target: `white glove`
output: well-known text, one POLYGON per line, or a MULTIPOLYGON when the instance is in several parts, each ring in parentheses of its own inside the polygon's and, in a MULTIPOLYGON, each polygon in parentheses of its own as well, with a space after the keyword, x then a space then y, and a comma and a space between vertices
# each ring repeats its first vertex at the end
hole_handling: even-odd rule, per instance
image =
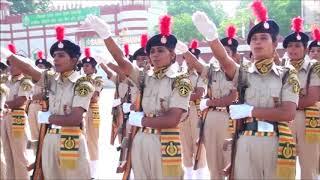
POLYGON ((112 107, 116 107, 120 105, 121 104, 121 100, 119 97, 118 99, 114 99, 113 102, 113 103, 112 107))
POLYGON ((207 101, 210 99, 207 98, 205 99, 201 99, 200 104, 200 110, 202 111, 208 108, 207 103, 207 101))
POLYGON ((188 50, 188 46, 182 42, 180 41, 178 41, 176 45, 175 49, 177 52, 181 52, 183 54, 187 52, 188 50))
POLYGON ((46 112, 38 111, 38 123, 49 124, 49 118, 51 115, 52 114, 48 111, 46 112))
POLYGON ((129 117, 129 124, 134 126, 141 127, 142 127, 142 120, 144 116, 144 112, 139 112, 131 111, 129 117))
POLYGON ((218 34, 216 26, 208 17, 204 12, 200 12, 198 11, 194 13, 193 12, 192 19, 193 23, 201 34, 205 37, 207 41, 212 41, 216 39, 218 39, 218 34))
POLYGON ((123 103, 122 108, 124 113, 129 113, 131 110, 131 105, 133 104, 129 103, 123 103))
POLYGON ((230 108, 230 115, 231 119, 239 119, 248 117, 252 117, 252 111, 254 107, 247 104, 241 104, 237 105, 230 105, 229 110, 230 108))
POLYGON ((84 26, 87 26, 95 31, 102 39, 106 39, 110 37, 111 35, 111 29, 110 25, 109 25, 100 18, 96 16, 92 15, 88 15, 85 20, 84 22, 84 26))
POLYGON ((112 58, 113 59, 109 52, 104 52, 96 50, 93 55, 93 56, 97 62, 98 66, 99 65, 103 63, 104 64, 109 64, 107 63, 112 62, 112 58))
POLYGON ((13 54, 9 49, 2 47, 1 48, 1 57, 0 57, 2 61, 3 59, 3 62, 1 61, 3 64, 5 62, 7 58, 13 54))

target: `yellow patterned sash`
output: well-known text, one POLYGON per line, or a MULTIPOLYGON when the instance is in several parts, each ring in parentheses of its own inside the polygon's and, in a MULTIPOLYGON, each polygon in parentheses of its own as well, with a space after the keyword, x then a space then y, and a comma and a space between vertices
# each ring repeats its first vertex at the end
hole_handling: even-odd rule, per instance
POLYGON ((200 109, 200 101, 202 100, 198 99, 194 101, 195 107, 196 105, 197 115, 200 120, 202 116, 202 113, 200 109))
POLYGON ((73 169, 77 167, 77 161, 80 156, 79 150, 80 142, 79 138, 80 138, 81 131, 79 127, 62 127, 61 131, 60 144, 60 151, 59 155, 60 161, 60 167, 63 168, 69 169, 73 169))
POLYGON ((92 114, 92 123, 94 128, 99 128, 100 122, 99 106, 98 103, 90 103, 90 107, 92 114))
MULTIPOLYGON (((277 175, 279 178, 290 179, 295 179, 296 167, 296 144, 293 137, 292 133, 289 127, 287 122, 278 122, 278 140, 277 161, 277 175)), ((277 136, 276 132, 266 132, 248 131, 244 131, 243 135, 248 136, 255 136, 262 137, 269 136, 267 137, 277 136)))
POLYGON ((228 122, 228 132, 231 134, 235 133, 235 120, 234 120, 229 117, 228 122))
POLYGON ((12 133, 15 138, 22 138, 24 134, 25 123, 26 121, 25 110, 23 109, 14 109, 16 110, 12 110, 11 114, 12 120, 12 133))
POLYGON ((292 133, 289 127, 287 122, 278 122, 278 132, 279 130, 278 139, 278 148, 277 169, 277 176, 281 178, 288 179, 295 179, 296 173, 296 144, 292 135, 292 133))
POLYGON ((320 112, 317 106, 312 106, 304 109, 305 115, 305 139, 307 143, 312 144, 320 144, 320 120, 319 115, 320 117, 320 112))
POLYGON ((163 176, 168 177, 181 177, 182 175, 181 153, 180 137, 179 128, 172 128, 170 129, 162 129, 161 132, 160 136, 162 155, 162 168, 163 176))

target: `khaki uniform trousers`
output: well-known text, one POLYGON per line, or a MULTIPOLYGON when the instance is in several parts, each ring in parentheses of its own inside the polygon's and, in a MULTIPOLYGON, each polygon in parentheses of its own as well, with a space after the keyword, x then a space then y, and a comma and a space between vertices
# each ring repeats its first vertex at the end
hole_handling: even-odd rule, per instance
MULTIPOLYGON (((1 137, 1 134, 0 136, 0 164, 1 162, 0 167, 0 179, 5 179, 7 173, 6 172, 6 165, 5 158, 3 150, 3 145, 1 137)), ((0 113, 1 118, 0 116, 1 120, 0 118, 0 127, 2 127, 4 123, 3 118, 3 117, 0 113)))
POLYGON ((40 124, 38 122, 37 118, 38 112, 42 110, 41 104, 32 102, 29 106, 28 113, 29 127, 30 125, 31 139, 34 140, 38 140, 39 136, 40 124))
POLYGON ((80 156, 77 162, 78 166, 74 169, 66 169, 60 168, 59 162, 60 142, 60 134, 46 134, 45 138, 44 139, 42 153, 42 166, 44 175, 44 179, 85 179, 87 180, 91 178, 90 171, 89 167, 88 152, 86 145, 86 141, 83 135, 80 135, 80 141, 79 150, 80 156))
POLYGON ((162 170, 161 151, 161 147, 160 136, 156 134, 152 134, 144 133, 139 131, 134 138, 132 146, 132 167, 135 179, 180 179, 183 177, 163 177, 162 170))
POLYGON ((85 121, 85 136, 87 141, 87 145, 90 159, 91 161, 98 160, 99 158, 99 147, 98 143, 99 139, 99 128, 94 127, 93 125, 92 112, 90 108, 86 114, 85 121))
POLYGON ((277 179, 276 173, 277 153, 278 144, 278 140, 277 136, 269 137, 245 136, 243 135, 238 138, 237 144, 237 149, 235 161, 235 179, 256 179, 277 179))
POLYGON ((208 113, 205 123, 204 132, 204 143, 206 151, 206 157, 211 179, 223 179, 222 171, 230 161, 231 157, 231 150, 223 151, 223 145, 226 138, 230 138, 232 136, 228 131, 228 124, 229 114, 226 112, 213 111, 211 109, 208 113))
POLYGON ((294 121, 291 122, 290 127, 296 140, 297 146, 297 154, 301 170, 301 179, 317 179, 318 168, 319 164, 315 159, 319 159, 319 144, 308 144, 305 140, 305 116, 304 111, 303 111, 298 110, 296 114, 294 121))
MULTIPOLYGON (((182 151, 183 163, 185 167, 191 167, 193 166, 193 162, 195 158, 197 151, 198 146, 197 145, 197 141, 199 137, 199 133, 200 129, 198 125, 200 120, 198 117, 196 107, 193 102, 192 104, 191 102, 188 116, 180 125, 180 133, 181 139, 182 151)), ((205 148, 203 147, 201 152, 199 161, 198 162, 198 167, 203 169, 206 165, 205 158, 205 148)))
POLYGON ((28 122, 27 118, 25 122, 24 132, 22 136, 23 137, 14 137, 12 130, 12 124, 13 120, 10 113, 7 113, 4 117, 4 121, 2 122, 1 131, 1 136, 2 142, 5 159, 7 178, 10 179, 24 179, 29 180, 30 178, 27 169, 28 164, 29 166, 29 162, 27 158, 27 151, 26 149, 28 138, 30 135, 28 122))

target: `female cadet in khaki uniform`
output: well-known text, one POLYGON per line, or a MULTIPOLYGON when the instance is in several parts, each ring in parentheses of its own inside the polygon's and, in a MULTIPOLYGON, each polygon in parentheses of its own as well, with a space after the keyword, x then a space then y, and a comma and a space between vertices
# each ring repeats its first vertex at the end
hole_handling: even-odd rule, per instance
MULTIPOLYGON (((0 127, 4 126, 4 122, 3 118, 5 109, 4 108, 6 107, 4 107, 7 95, 9 94, 9 90, 6 84, 8 80, 8 76, 6 71, 7 67, 7 65, 2 62, 0 62, 0 127)), ((0 179, 5 179, 7 176, 6 170, 7 171, 6 167, 5 156, 3 150, 3 145, 2 140, 0 137, 0 175, 0 179)), ((0 136, 1 137, 1 133, 0 136)))
POLYGON ((229 115, 227 111, 227 107, 233 103, 236 99, 237 95, 236 89, 233 84, 231 80, 226 77, 225 73, 218 63, 213 63, 208 67, 204 66, 192 58, 192 54, 186 51, 187 48, 183 43, 179 42, 176 48, 183 52, 189 65, 192 66, 198 70, 203 78, 207 79, 207 83, 211 82, 213 83, 207 85, 209 89, 208 95, 205 99, 201 99, 200 106, 200 110, 202 111, 205 109, 210 108, 206 118, 204 128, 204 144, 206 151, 206 157, 208 166, 210 173, 210 177, 213 179, 222 179, 223 177, 222 170, 227 164, 230 160, 230 151, 225 153, 223 150, 223 146, 225 139, 231 137, 228 131, 229 115))
MULTIPOLYGON (((43 88, 42 88, 39 86, 35 85, 32 92, 32 99, 28 108, 28 118, 30 127, 31 135, 31 140, 36 141, 38 140, 39 134, 40 125, 38 124, 37 117, 38 112, 41 111, 42 107, 41 105, 41 101, 43 98, 43 88)), ((37 59, 35 62, 35 64, 38 68, 43 69, 48 69, 52 68, 52 66, 50 62, 43 58, 43 53, 42 51, 38 51, 37 54, 37 59)))
MULTIPOLYGON (((183 119, 180 125, 180 130, 183 160, 183 164, 185 168, 184 175, 184 179, 192 179, 194 174, 194 178, 199 179, 203 179, 205 174, 205 168, 206 164, 205 159, 205 152, 203 147, 201 152, 198 163, 198 169, 193 173, 194 162, 196 155, 198 146, 197 141, 199 137, 199 121, 201 116, 201 112, 199 106, 201 98, 204 96, 207 87, 206 80, 202 78, 192 66, 188 66, 188 73, 194 90, 191 95, 189 105, 189 111, 187 117, 183 119)), ((189 52, 195 56, 195 60, 198 61, 201 52, 198 48, 198 44, 199 44, 197 40, 192 40, 190 44, 189 52)), ((203 146, 203 144, 200 145, 203 146)))
POLYGON ((308 44, 309 38, 307 34, 303 33, 303 18, 297 17, 292 19, 292 30, 295 31, 286 37, 283 42, 283 46, 286 50, 291 65, 293 65, 298 73, 298 77, 300 82, 300 95, 297 113, 292 124, 292 129, 297 142, 299 161, 301 172, 301 179, 317 179, 318 161, 314 161, 319 158, 320 130, 320 118, 319 120, 320 112, 316 105, 317 100, 320 95, 320 63, 315 60, 311 60, 307 58, 308 44))
POLYGON ((230 115, 232 119, 238 119, 245 118, 244 129, 239 132, 240 136, 236 143, 237 149, 234 167, 234 179, 274 179, 276 178, 295 179, 295 146, 291 131, 288 127, 287 122, 292 120, 295 114, 298 102, 299 83, 294 69, 288 70, 274 64, 273 59, 275 50, 277 46, 277 36, 279 32, 279 28, 276 22, 267 18, 267 11, 261 1, 254 1, 252 5, 255 13, 258 17, 260 22, 251 28, 247 38, 247 42, 250 46, 254 60, 254 64, 246 69, 241 69, 239 73, 239 68, 235 63, 228 55, 218 39, 217 29, 214 23, 210 21, 206 14, 199 12, 194 13, 192 18, 194 24, 200 32, 207 40, 213 52, 214 56, 218 59, 228 78, 234 80, 237 85, 237 80, 247 85, 244 98, 244 104, 234 105, 230 105, 230 115))
POLYGON ((84 114, 89 108, 91 97, 94 91, 94 87, 90 79, 81 76, 75 71, 77 62, 81 54, 79 46, 68 40, 64 40, 64 27, 58 26, 56 29, 58 41, 51 46, 50 50, 50 54, 54 59, 55 74, 51 74, 32 67, 31 65, 25 62, 24 58, 14 55, 2 48, 0 53, 8 58, 8 61, 25 73, 32 77, 32 79, 40 85, 48 85, 49 91, 49 111, 40 115, 41 119, 38 119, 40 123, 49 123, 48 133, 45 135, 42 152, 42 168, 45 179, 91 179, 89 167, 88 154, 85 137, 81 133, 81 126, 84 114))
POLYGON ((99 104, 98 104, 100 92, 101 92, 103 88, 103 84, 102 77, 96 75, 97 69, 96 71, 97 61, 91 55, 90 49, 89 48, 85 48, 85 56, 86 57, 81 60, 81 65, 85 74, 86 74, 86 77, 91 79, 93 83, 95 90, 91 99, 89 109, 85 117, 84 127, 88 150, 89 151, 90 163, 91 178, 97 178, 97 162, 99 158, 99 127, 100 123, 99 104))
MULTIPOLYGON (((1 135, 6 163, 7 173, 7 178, 20 179, 29 179, 27 168, 29 164, 27 157, 26 148, 27 142, 30 137, 30 130, 28 125, 27 116, 25 112, 25 107, 27 100, 30 96, 32 91, 33 84, 30 79, 27 78, 23 75, 21 70, 19 69, 9 61, 7 61, 8 67, 10 73, 10 77, 6 84, 10 90, 5 103, 6 112, 3 118, 4 119, 3 126, 1 126, 1 135)), ((14 54, 16 53, 15 47, 13 44, 9 44, 8 47, 11 51, 5 50, 14 54)))
POLYGON ((141 127, 138 133, 134 138, 132 148, 132 164, 134 175, 136 179, 159 179, 171 177, 177 178, 182 176, 181 157, 181 150, 179 136, 179 130, 177 126, 181 118, 183 112, 188 111, 188 104, 192 87, 189 79, 184 76, 180 76, 171 68, 176 56, 174 51, 177 40, 171 33, 171 16, 162 16, 160 26, 161 33, 152 37, 148 42, 146 47, 146 51, 155 69, 150 70, 146 75, 139 80, 140 71, 129 62, 123 55, 121 50, 111 37, 110 26, 96 16, 88 16, 84 24, 97 31, 100 37, 104 39, 105 44, 123 72, 130 77, 137 86, 143 81, 143 85, 142 106, 143 112, 137 112, 131 111, 129 118, 129 124, 134 126, 141 127))
POLYGON ((310 44, 308 48, 309 50, 308 54, 310 58, 310 59, 314 59, 318 61, 320 61, 320 27, 314 27, 312 31, 313 40, 310 44))

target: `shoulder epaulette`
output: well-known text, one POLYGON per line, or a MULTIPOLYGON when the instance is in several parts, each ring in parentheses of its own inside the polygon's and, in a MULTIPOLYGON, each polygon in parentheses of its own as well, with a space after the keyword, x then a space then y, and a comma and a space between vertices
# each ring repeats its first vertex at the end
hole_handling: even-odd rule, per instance
POLYGON ((0 83, 0 95, 3 96, 4 94, 4 96, 8 95, 9 91, 9 89, 4 83, 0 83))
POLYGON ((320 79, 320 62, 318 61, 314 63, 313 62, 311 69, 313 72, 313 73, 317 74, 317 75, 320 79))
POLYGON ((7 83, 9 80, 9 76, 4 74, 1 74, 0 77, 0 83, 7 83))
POLYGON ((88 95, 89 93, 94 91, 93 83, 94 85, 94 83, 92 79, 88 77, 83 77, 79 78, 76 82, 75 86, 75 90, 76 94, 82 97, 84 97, 88 95))
POLYGON ((286 69, 285 75, 286 74, 284 78, 288 79, 287 80, 283 79, 283 81, 288 81, 289 84, 292 85, 292 90, 295 94, 299 94, 300 90, 300 86, 299 79, 297 75, 297 70, 292 66, 287 66, 283 69, 286 69))
POLYGON ((22 87, 23 91, 28 91, 32 90, 32 88, 34 85, 31 78, 26 76, 24 77, 20 80, 20 86, 22 87))
POLYGON ((103 84, 103 80, 102 76, 97 76, 94 78, 94 82, 96 86, 102 86, 103 84))
POLYGON ((184 96, 188 96, 188 95, 193 89, 191 81, 189 78, 189 76, 186 72, 185 74, 182 74, 178 76, 174 79, 174 82, 173 87, 178 89, 179 95, 184 96))

